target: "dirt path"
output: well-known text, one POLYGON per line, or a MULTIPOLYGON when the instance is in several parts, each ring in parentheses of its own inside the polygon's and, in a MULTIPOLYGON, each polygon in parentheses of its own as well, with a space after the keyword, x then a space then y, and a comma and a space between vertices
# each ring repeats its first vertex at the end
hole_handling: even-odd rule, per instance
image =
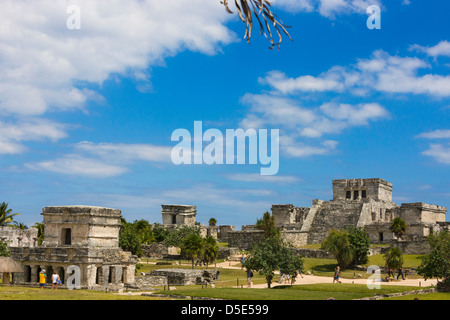
MULTIPOLYGON (((373 285, 377 284, 384 285, 413 286, 422 287, 436 286, 437 282, 436 280, 432 280, 430 279, 426 281, 422 279, 408 279, 389 282, 384 282, 380 281, 376 282, 370 282, 370 279, 351 279, 341 278, 341 283, 359 284, 363 284, 367 285, 368 283, 373 285)), ((296 281, 294 285, 314 284, 321 283, 333 283, 333 278, 331 277, 320 276, 310 275, 303 275, 303 278, 297 277, 296 281)), ((227 262, 219 263, 216 266, 219 268, 238 269, 242 269, 238 266, 230 266, 230 262, 228 260, 227 262)), ((251 286, 254 288, 267 288, 267 284, 256 284, 251 286)), ((273 282, 271 286, 285 285, 283 283, 281 284, 277 282, 273 282)), ((239 262, 231 261, 231 264, 235 264, 239 262)), ((275 272, 277 274, 279 273, 275 272)))

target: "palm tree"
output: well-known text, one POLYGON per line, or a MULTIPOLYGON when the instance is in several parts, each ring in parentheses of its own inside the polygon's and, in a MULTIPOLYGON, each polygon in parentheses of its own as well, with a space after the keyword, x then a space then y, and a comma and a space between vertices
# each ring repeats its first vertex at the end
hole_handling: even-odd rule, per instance
POLYGON ((36 222, 33 226, 35 228, 37 228, 38 232, 38 245, 41 245, 44 239, 44 225, 45 224, 36 222))
POLYGON ((3 202, 3 203, 0 204, 0 226, 7 226, 12 224, 13 222, 13 217, 17 215, 19 215, 19 213, 12 213, 12 209, 8 209, 8 203, 3 202))
MULTIPOLYGON (((266 37, 271 43, 270 49, 274 49, 275 45, 279 48, 282 40, 282 36, 281 31, 288 36, 291 41, 292 39, 286 29, 288 26, 284 25, 270 9, 271 3, 267 0, 235 0, 235 4, 240 18, 242 22, 246 23, 246 30, 244 38, 249 44, 253 27, 253 14, 256 18, 260 27, 260 33, 266 37), (271 23, 278 35, 278 43, 274 41, 270 25, 271 23), (264 20, 264 25, 260 18, 260 17, 264 20), (268 36, 266 33, 267 30, 268 36)), ((231 14, 234 13, 229 9, 228 0, 222 0, 221 2, 225 7, 226 11, 231 14)))
POLYGON ((406 222, 402 219, 398 217, 393 219, 391 224, 390 227, 390 231, 391 231, 395 234, 397 238, 401 239, 405 232, 406 232, 407 226, 406 222))
POLYGON ((14 227, 21 230, 27 230, 28 228, 28 226, 21 222, 14 221, 13 224, 14 227))

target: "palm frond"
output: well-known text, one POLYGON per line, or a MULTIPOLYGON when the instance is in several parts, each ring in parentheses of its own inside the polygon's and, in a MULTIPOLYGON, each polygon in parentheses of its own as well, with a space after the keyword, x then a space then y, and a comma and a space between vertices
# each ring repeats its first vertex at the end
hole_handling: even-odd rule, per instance
MULTIPOLYGON (((277 45, 279 49, 282 41, 282 33, 288 36, 291 41, 293 40, 286 29, 290 27, 283 24, 283 22, 270 10, 271 4, 269 0, 235 0, 235 4, 239 16, 242 22, 246 23, 246 29, 244 38, 249 44, 253 28, 253 15, 255 16, 259 24, 261 35, 264 35, 271 43, 270 49, 273 49, 277 45), (278 42, 275 42, 272 32, 272 28, 275 30, 278 36, 278 42), (264 20, 264 23, 261 21, 264 20)), ((222 0, 221 2, 224 6, 227 12, 231 14, 233 13, 229 7, 228 0, 222 0)))

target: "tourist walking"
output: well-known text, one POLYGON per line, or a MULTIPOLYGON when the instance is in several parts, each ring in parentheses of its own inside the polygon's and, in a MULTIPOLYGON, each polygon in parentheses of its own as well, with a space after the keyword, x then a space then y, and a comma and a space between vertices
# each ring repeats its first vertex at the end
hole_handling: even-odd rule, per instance
POLYGON ((339 283, 341 282, 339 280, 340 276, 340 268, 338 265, 335 269, 334 277, 333 280, 333 284, 336 280, 338 284, 339 283))
POLYGON ((388 277, 390 277, 395 278, 394 274, 393 269, 389 268, 388 273, 388 277))
POLYGON ((52 280, 52 289, 58 289, 58 287, 61 282, 60 278, 56 271, 53 271, 52 280))
POLYGON ((243 253, 241 258, 240 259, 241 265, 241 269, 242 271, 245 261, 245 257, 243 253))
POLYGON ((398 281, 401 275, 402 277, 402 279, 405 280, 404 271, 402 266, 401 269, 400 267, 398 272, 397 279, 398 281))
POLYGON ((248 286, 250 289, 251 285, 251 280, 253 276, 253 273, 251 269, 247 269, 247 278, 248 286))

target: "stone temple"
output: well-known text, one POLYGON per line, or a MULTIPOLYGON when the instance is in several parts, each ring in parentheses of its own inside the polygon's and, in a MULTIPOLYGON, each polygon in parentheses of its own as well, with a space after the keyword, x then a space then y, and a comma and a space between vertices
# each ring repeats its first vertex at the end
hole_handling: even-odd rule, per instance
MULTIPOLYGON (((285 204, 273 205, 271 209, 277 225, 281 228, 283 237, 296 246, 319 243, 327 236, 328 232, 334 228, 341 229, 352 226, 364 228, 369 235, 371 242, 385 244, 399 241, 389 229, 391 221, 397 217, 404 219, 408 226, 406 233, 401 240, 403 246, 409 246, 409 251, 417 250, 416 245, 421 242, 420 248, 426 242, 426 238, 431 232, 440 230, 444 228, 449 228, 450 222, 445 222, 446 208, 441 206, 419 202, 398 205, 392 201, 392 183, 378 178, 373 179, 347 179, 333 180, 332 184, 333 192, 333 199, 328 201, 314 199, 310 207, 296 207, 292 204, 285 204)), ((247 249, 260 236, 261 232, 252 225, 242 227, 242 231, 229 232, 229 246, 247 249)), ((402 248, 408 252, 408 247, 402 248)))
POLYGON ((66 283, 71 274, 72 266, 78 267, 80 271, 80 287, 89 289, 104 288, 118 289, 128 283, 134 283, 136 257, 127 252, 122 251, 119 246, 119 231, 121 224, 121 210, 88 206, 62 206, 60 207, 47 207, 42 210, 44 229, 44 240, 41 246, 21 246, 11 247, 12 258, 22 264, 24 270, 24 274, 16 274, 15 282, 32 284, 38 282, 38 277, 41 270, 46 270, 48 283, 54 269, 60 275, 62 282, 66 283))

